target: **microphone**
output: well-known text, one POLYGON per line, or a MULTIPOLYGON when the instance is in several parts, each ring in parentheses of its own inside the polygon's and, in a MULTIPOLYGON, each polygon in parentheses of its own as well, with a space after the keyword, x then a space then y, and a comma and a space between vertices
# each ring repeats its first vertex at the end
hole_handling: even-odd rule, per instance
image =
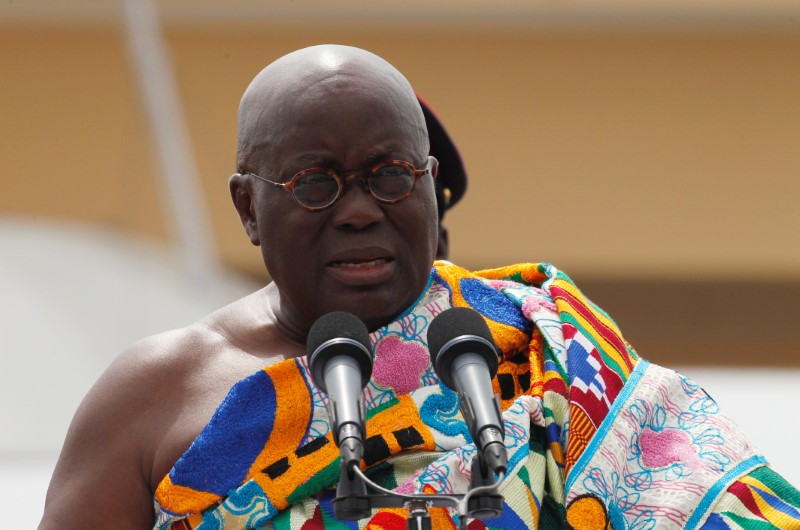
POLYGON ((371 375, 373 355, 368 332, 363 322, 354 315, 344 312, 332 312, 322 316, 310 328, 307 341, 307 354, 312 380, 329 396, 329 413, 331 420, 334 439, 340 449, 344 466, 348 468, 354 462, 357 466, 363 456, 363 442, 366 437, 365 428, 365 406, 361 394, 371 375))
POLYGON ((433 366, 440 380, 448 387, 456 391, 461 399, 461 410, 474 441, 489 468, 495 473, 505 473, 507 469, 507 452, 504 443, 504 427, 501 415, 499 398, 494 394, 491 381, 498 369, 498 351, 486 322, 480 314, 470 308, 460 307, 448 309, 435 317, 429 325, 427 336, 433 366))

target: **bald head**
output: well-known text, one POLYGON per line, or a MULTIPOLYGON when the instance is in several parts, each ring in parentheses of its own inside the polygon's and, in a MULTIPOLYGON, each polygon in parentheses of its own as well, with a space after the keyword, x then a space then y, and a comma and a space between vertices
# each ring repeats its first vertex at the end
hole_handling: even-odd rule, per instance
POLYGON ((336 45, 321 45, 302 49, 283 56, 262 70, 253 80, 246 90, 239 106, 237 163, 240 170, 256 171, 254 165, 264 165, 263 156, 271 158, 280 155, 278 148, 292 136, 304 133, 299 127, 314 125, 294 123, 299 110, 311 107, 344 104, 349 101, 357 104, 359 100, 379 101, 394 108, 397 123, 387 123, 387 127, 403 128, 411 134, 422 155, 427 155, 429 147, 424 118, 411 85, 399 71, 386 61, 374 54, 358 48, 336 45))
POLYGON ((436 159, 428 156, 428 138, 423 113, 409 82, 385 60, 363 50, 342 46, 319 46, 300 50, 277 60, 257 75, 242 98, 239 115, 238 173, 230 178, 232 199, 252 243, 260 246, 264 262, 279 295, 275 317, 300 338, 320 315, 332 311, 348 311, 362 319, 371 330, 386 324, 419 298, 429 279, 437 243, 437 221, 434 179, 439 169, 436 159), (375 170, 384 185, 397 186, 399 180, 386 173, 391 165, 397 172, 403 166, 414 179, 410 192, 398 201, 386 201, 364 186, 375 170), (315 181, 330 190, 330 180, 307 177, 320 174, 347 176, 345 183, 338 185, 338 196, 326 207, 311 211, 293 197, 297 185, 303 193, 327 193, 315 181), (351 175, 358 175, 361 186, 350 180, 351 175))

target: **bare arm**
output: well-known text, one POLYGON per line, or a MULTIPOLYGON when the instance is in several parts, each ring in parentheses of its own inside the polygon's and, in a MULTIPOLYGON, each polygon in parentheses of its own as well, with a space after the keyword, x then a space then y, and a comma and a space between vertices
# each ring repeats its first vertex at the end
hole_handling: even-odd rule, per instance
POLYGON ((287 356, 303 354, 305 347, 286 341, 272 323, 271 317, 262 315, 266 306, 263 289, 186 328, 165 333, 143 340, 119 356, 100 378, 84 399, 72 422, 48 491, 44 516, 38 530, 65 530, 113 527, 120 530, 150 530, 154 527, 153 490, 200 432, 235 382, 287 356))
POLYGON ((154 360, 151 352, 163 342, 153 338, 141 342, 118 357, 99 379, 81 403, 72 422, 47 493, 44 515, 39 530, 63 530, 112 527, 122 530, 149 530, 153 528, 154 516, 149 471, 158 433, 155 428, 160 414, 159 404, 165 401, 163 385, 159 385, 159 367, 170 363, 154 360))

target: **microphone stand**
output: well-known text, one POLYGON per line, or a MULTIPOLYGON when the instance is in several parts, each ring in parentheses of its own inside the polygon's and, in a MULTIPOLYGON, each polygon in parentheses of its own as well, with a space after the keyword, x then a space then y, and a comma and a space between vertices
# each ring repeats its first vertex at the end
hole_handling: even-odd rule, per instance
POLYGON ((459 521, 458 526, 459 530, 467 530, 467 518, 487 519, 499 516, 502 512, 503 498, 499 493, 499 487, 504 478, 504 473, 499 473, 496 479, 485 463, 482 455, 479 451, 472 460, 470 487, 466 494, 404 494, 385 489, 369 479, 354 461, 349 467, 343 461, 340 468, 340 481, 337 487, 337 495, 333 501, 334 513, 337 519, 356 520, 370 516, 372 508, 403 508, 408 509, 407 530, 431 530, 431 521, 427 510, 432 507, 456 507, 459 521), (372 489, 380 493, 367 493, 367 485, 372 489))

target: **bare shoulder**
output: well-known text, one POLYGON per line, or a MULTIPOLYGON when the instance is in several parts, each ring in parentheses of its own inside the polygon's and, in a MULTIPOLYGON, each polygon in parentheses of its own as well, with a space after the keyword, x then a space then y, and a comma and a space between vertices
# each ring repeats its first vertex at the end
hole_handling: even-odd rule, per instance
POLYGON ((72 421, 49 487, 40 530, 60 528, 70 529, 101 527, 111 524, 120 528, 144 529, 153 527, 153 514, 149 480, 147 476, 147 459, 158 437, 152 426, 162 419, 165 412, 158 404, 169 400, 170 392, 163 387, 170 375, 178 377, 184 370, 178 363, 185 344, 200 344, 195 332, 188 328, 168 332, 140 341, 120 354, 108 367, 83 399, 72 421))
POLYGON ((234 383, 264 366, 298 353, 280 339, 269 316, 263 309, 264 292, 260 291, 233 303, 189 326, 145 338, 124 351, 112 362, 85 397, 74 417, 48 491, 45 514, 40 529, 59 529, 105 527, 112 519, 119 528, 153 528, 152 494, 155 487, 203 428, 234 383))

